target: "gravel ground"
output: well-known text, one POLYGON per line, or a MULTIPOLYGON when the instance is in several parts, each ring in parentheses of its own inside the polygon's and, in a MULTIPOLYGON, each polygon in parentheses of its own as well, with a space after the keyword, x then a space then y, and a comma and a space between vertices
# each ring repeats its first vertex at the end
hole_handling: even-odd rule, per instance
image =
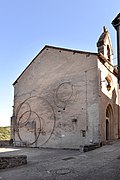
POLYGON ((80 180, 120 180, 120 140, 115 141, 111 143, 111 144, 103 146, 102 147, 95 150, 84 153, 82 153, 78 150, 66 150, 35 148, 0 148, 0 156, 19 155, 27 155, 27 159, 28 161, 27 165, 25 165, 13 168, 5 169, 0 170, 0 179, 5 180, 68 180, 75 180, 73 179, 80 180))

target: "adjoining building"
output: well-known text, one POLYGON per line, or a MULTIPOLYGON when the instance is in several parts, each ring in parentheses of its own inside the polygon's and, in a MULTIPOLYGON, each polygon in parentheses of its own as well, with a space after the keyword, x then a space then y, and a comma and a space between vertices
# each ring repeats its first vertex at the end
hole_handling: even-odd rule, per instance
POLYGON ((103 31, 97 43, 98 53, 86 52, 50 46, 45 46, 26 68, 14 83, 14 101, 12 123, 12 139, 17 142, 25 143, 27 146, 34 147, 66 148, 70 148, 77 149, 82 148, 86 145, 91 145, 103 143, 109 140, 119 139, 120 133, 120 111, 119 104, 120 106, 118 79, 118 72, 117 67, 113 65, 113 51, 109 31, 104 27, 103 31))

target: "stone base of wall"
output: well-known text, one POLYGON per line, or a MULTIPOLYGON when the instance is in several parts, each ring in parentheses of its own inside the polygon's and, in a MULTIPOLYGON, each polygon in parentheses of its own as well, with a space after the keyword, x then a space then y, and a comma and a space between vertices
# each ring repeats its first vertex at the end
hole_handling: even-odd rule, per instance
POLYGON ((0 143, 0 147, 10 146, 10 141, 8 140, 1 140, 0 143))
POLYGON ((27 164, 27 156, 25 155, 20 155, 18 156, 4 156, 0 157, 0 169, 12 168, 13 167, 20 166, 26 164, 27 164))
POLYGON ((93 145, 88 145, 84 146, 83 151, 84 152, 90 151, 100 147, 102 145, 98 144, 91 144, 93 145))

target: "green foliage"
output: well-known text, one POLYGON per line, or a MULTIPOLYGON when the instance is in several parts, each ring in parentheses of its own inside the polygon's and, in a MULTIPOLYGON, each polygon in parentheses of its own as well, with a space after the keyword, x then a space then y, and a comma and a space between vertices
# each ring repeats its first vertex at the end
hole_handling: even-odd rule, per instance
POLYGON ((0 140, 10 140, 10 127, 0 127, 0 140))

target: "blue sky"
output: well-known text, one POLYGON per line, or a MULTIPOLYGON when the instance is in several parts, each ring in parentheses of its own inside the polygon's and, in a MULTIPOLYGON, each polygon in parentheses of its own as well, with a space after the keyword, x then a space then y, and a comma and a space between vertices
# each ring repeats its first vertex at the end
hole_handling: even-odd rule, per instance
POLYGON ((0 84, 1 82, 0 91, 0 126, 5 126, 10 125, 10 117, 12 116, 13 96, 13 83, 21 73, 24 69, 37 54, 46 44, 74 49, 89 51, 93 52, 97 52, 96 43, 102 31, 103 26, 106 25, 110 33, 114 51, 114 58, 116 58, 116 33, 114 29, 111 24, 111 22, 116 16, 120 11, 120 0, 90 0, 85 0, 83 1, 77 0, 15 0, 0 0, 0 84))

